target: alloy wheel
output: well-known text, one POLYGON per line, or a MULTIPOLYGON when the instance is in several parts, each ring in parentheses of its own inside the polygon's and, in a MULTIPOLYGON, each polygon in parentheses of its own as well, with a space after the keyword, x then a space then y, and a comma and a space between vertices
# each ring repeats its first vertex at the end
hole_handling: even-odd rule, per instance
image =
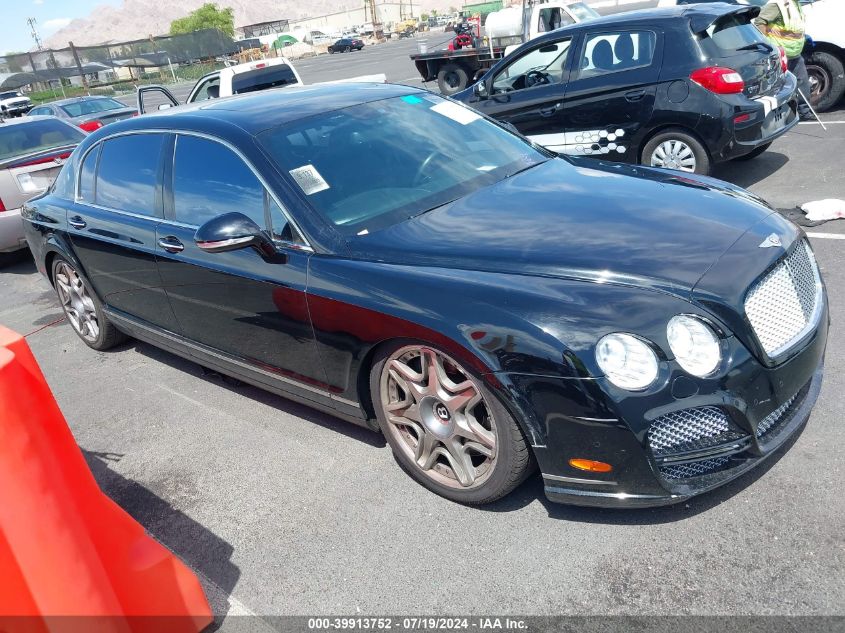
POLYGON ((65 262, 60 262, 56 269, 55 280, 58 293, 64 311, 75 330, 85 339, 92 342, 96 341, 100 334, 100 326, 95 305, 83 281, 75 269, 65 262))
POLYGON ((695 172, 697 165, 695 154, 692 148, 683 141, 675 139, 669 139, 656 147, 651 156, 651 166, 691 172, 695 172))
POLYGON ((388 422, 387 429, 402 451, 425 476, 435 482, 452 488, 465 489, 480 487, 493 472, 498 451, 498 434, 492 412, 475 381, 453 360, 444 354, 426 346, 407 346, 398 350, 386 360, 380 382, 381 404, 388 422))

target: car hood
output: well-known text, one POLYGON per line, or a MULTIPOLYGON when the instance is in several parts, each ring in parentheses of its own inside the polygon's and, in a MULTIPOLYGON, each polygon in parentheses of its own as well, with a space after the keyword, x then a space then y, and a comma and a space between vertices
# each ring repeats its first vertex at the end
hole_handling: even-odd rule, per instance
POLYGON ((4 104, 9 105, 27 104, 30 103, 30 99, 27 97, 12 97, 14 98, 9 98, 1 100, 4 104))
POLYGON ((763 201, 744 190, 718 180, 685 173, 595 161, 555 158, 461 199, 382 230, 351 239, 352 256, 390 263, 580 278, 606 283, 626 283, 660 288, 688 296, 697 282, 742 235, 773 213, 763 201))

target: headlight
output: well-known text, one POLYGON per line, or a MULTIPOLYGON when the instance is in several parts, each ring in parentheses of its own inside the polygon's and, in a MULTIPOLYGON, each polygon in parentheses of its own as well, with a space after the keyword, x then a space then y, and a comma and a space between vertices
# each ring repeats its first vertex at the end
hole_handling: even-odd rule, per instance
POLYGON ((656 380, 658 373, 658 361, 654 352, 646 343, 630 334, 618 333, 613 333, 600 338, 596 348, 596 358, 599 366, 611 382, 621 388, 629 390, 643 390, 656 380))
POLYGON ((681 315, 672 318, 669 322, 667 328, 667 336, 670 347, 678 362, 684 370, 693 375, 703 377, 712 373, 717 367, 721 359, 721 351, 719 341, 716 335, 710 327, 702 321, 693 317, 681 315))

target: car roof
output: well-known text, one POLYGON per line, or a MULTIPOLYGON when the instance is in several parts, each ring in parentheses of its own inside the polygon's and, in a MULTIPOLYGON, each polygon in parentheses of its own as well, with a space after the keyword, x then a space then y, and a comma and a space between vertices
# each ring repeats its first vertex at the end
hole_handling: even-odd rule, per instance
POLYGON ((689 20, 697 31, 717 20, 721 16, 732 13, 759 12, 759 8, 752 5, 729 4, 725 2, 710 2, 701 4, 677 5, 669 7, 642 9, 605 16, 580 22, 554 30, 530 41, 530 43, 539 43, 551 39, 556 39, 561 35, 567 33, 578 33, 584 30, 605 27, 640 26, 682 19, 689 20))
POLYGON ((251 135, 296 120, 356 105, 410 94, 427 92, 420 89, 402 85, 378 83, 338 83, 283 87, 186 105, 147 114, 108 125, 109 131, 154 129, 183 127, 196 130, 219 128, 228 124, 242 129, 251 135))

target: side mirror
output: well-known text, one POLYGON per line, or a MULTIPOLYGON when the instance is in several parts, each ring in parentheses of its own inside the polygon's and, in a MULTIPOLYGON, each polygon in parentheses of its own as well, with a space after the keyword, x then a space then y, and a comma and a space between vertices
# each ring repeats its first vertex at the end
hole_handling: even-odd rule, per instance
POLYGON ((157 109, 159 110, 157 111, 162 111, 168 109, 172 107, 172 105, 166 103, 164 104, 160 104, 157 109))
POLYGON ((208 221, 197 229, 194 238, 198 247, 205 252, 214 253, 226 252, 251 247, 256 248, 262 256, 272 256, 275 252, 275 248, 270 240, 256 223, 244 214, 237 212, 231 212, 216 217, 208 221))
POLYGON ((488 97, 488 93, 487 88, 485 82, 482 80, 477 82, 473 86, 473 94, 479 99, 485 99, 488 97))

